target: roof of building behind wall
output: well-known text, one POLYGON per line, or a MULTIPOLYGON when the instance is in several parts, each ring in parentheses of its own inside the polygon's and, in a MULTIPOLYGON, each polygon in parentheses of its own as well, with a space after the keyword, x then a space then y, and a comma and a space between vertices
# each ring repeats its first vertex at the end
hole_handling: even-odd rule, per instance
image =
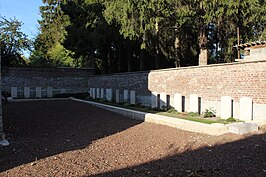
POLYGON ((262 48, 266 47, 266 41, 254 41, 256 42, 251 42, 238 45, 238 46, 240 49, 244 49, 248 47, 249 48, 262 48))

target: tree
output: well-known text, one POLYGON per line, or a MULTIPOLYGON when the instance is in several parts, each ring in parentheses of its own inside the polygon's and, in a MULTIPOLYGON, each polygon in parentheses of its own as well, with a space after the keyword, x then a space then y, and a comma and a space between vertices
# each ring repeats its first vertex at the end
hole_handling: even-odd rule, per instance
POLYGON ((90 63, 89 58, 90 55, 96 51, 93 46, 93 42, 98 42, 93 40, 94 35, 93 35, 93 30, 98 22, 97 18, 99 13, 101 13, 101 7, 99 3, 95 4, 87 5, 84 1, 78 0, 72 1, 67 1, 62 5, 62 9, 65 14, 69 16, 70 22, 66 27, 67 35, 63 43, 64 47, 71 51, 75 52, 76 58, 81 58, 82 61, 76 60, 76 66, 88 66, 88 63, 90 63))
POLYGON ((192 46, 196 43, 195 38, 195 27, 193 19, 196 15, 194 9, 190 8, 188 1, 155 0, 149 1, 142 0, 137 2, 132 0, 121 0, 117 1, 106 1, 105 6, 106 4, 105 16, 108 22, 116 21, 120 29, 120 34, 126 39, 132 41, 136 41, 140 51, 139 57, 140 61, 140 69, 143 70, 143 58, 148 58, 147 54, 156 60, 148 60, 145 64, 154 62, 155 64, 154 68, 163 68, 162 63, 167 60, 171 62, 175 61, 176 66, 185 65, 189 62, 195 65, 194 61, 195 55, 195 50, 192 46), (184 56, 189 53, 189 57, 184 56), (182 62, 179 61, 182 57, 182 62), (146 56, 142 57, 144 53, 146 56), (190 60, 186 59, 190 57, 190 60))
MULTIPOLYGON (((164 53, 160 52, 159 41, 159 36, 158 27, 160 22, 164 17, 169 12, 167 7, 170 3, 167 1, 147 1, 143 0, 139 1, 127 0, 119 0, 117 1, 106 1, 105 4, 106 8, 104 14, 106 19, 109 24, 116 22, 120 33, 124 38, 127 42, 128 49, 132 51, 132 42, 138 46, 138 51, 140 70, 148 69, 145 66, 145 58, 149 58, 148 55, 155 56, 155 68, 159 68, 159 55, 164 53)), ((132 65, 131 64, 131 60, 128 56, 128 66, 132 65)), ((146 64, 154 62, 154 61, 148 61, 148 63, 146 59, 146 64)))
POLYGON ((97 73, 107 73, 155 69, 176 66, 189 66, 198 64, 198 57, 201 50, 209 50, 213 63, 224 62, 231 62, 233 55, 232 47, 236 44, 236 28, 238 27, 242 30, 241 37, 243 42, 250 40, 261 39, 265 34, 265 4, 263 0, 243 0, 229 1, 223 0, 219 1, 201 0, 141 0, 137 1, 131 0, 111 0, 107 1, 101 0, 45 0, 46 6, 41 7, 43 20, 40 21, 41 31, 36 40, 35 45, 39 52, 32 53, 40 56, 51 65, 67 65, 64 61, 69 61, 69 57, 73 59, 75 66, 96 67, 97 73), (67 60, 63 59, 60 62, 60 58, 68 58, 67 60))
POLYGON ((16 18, 10 19, 1 18, 0 20, 1 48, 2 65, 5 66, 24 66, 26 65, 26 61, 24 57, 23 56, 23 51, 25 50, 29 50, 30 48, 30 41, 27 37, 21 30, 22 22, 18 21, 16 18))
POLYGON ((263 0, 243 0, 229 1, 225 0, 215 1, 211 1, 205 0, 206 13, 205 18, 208 17, 209 22, 213 24, 215 29, 218 43, 217 41, 216 47, 220 50, 216 53, 220 55, 216 57, 219 58, 218 62, 229 62, 233 61, 235 56, 233 50, 233 46, 237 44, 237 28, 241 29, 240 30, 240 34, 241 42, 243 43, 256 40, 260 40, 263 35, 263 30, 265 29, 266 19, 265 15, 266 5, 263 0))
POLYGON ((43 0, 44 5, 40 6, 40 10, 42 18, 39 22, 40 26, 40 32, 37 36, 34 42, 34 50, 30 57, 31 65, 36 66, 54 67, 59 66, 74 66, 73 61, 73 53, 64 48, 61 44, 64 39, 66 34, 65 27, 69 24, 69 20, 68 16, 63 14, 60 6, 63 0, 43 0))
POLYGON ((95 66, 98 73, 107 73, 116 72, 122 68, 116 66, 121 64, 119 64, 119 58, 122 58, 118 54, 120 50, 119 49, 120 36, 119 35, 116 27, 108 24, 103 16, 103 12, 105 7, 101 1, 90 0, 86 1, 74 0, 76 1, 66 1, 62 6, 63 12, 68 15, 70 20, 70 24, 66 27, 67 35, 64 41, 63 45, 68 49, 74 52, 76 57, 82 59, 79 61, 80 66, 92 67, 95 66))

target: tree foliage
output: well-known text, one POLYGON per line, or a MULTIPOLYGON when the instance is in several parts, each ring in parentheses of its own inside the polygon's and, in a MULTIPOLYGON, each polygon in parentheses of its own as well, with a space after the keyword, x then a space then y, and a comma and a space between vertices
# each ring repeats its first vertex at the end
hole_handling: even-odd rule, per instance
POLYGON ((258 40, 263 40, 263 31, 265 30, 266 20, 265 22, 266 8, 266 2, 259 0, 231 0, 229 1, 223 0, 219 1, 206 1, 206 4, 208 4, 207 14, 209 18, 209 22, 213 23, 216 33, 217 41, 216 46, 221 49, 218 56, 218 61, 223 61, 228 62, 232 61, 234 56, 233 54, 234 50, 232 50, 233 46, 237 44, 237 26, 240 30, 241 43, 243 43, 258 40))
POLYGON ((107 1, 99 0, 45 0, 46 6, 41 7, 42 20, 40 21, 41 31, 35 42, 35 48, 38 49, 35 53, 54 65, 64 65, 65 62, 72 66, 76 66, 95 67, 99 73, 108 73, 141 70, 179 66, 197 65, 200 49, 207 49, 210 53, 210 58, 212 63, 229 62, 235 57, 235 52, 232 47, 237 44, 237 26, 240 30, 241 42, 246 42, 254 40, 265 40, 266 3, 262 0, 167 0, 111 0, 107 1), (53 58, 55 62, 51 61, 53 58))
POLYGON ((16 18, 10 19, 1 18, 0 21, 0 33, 1 39, 0 37, 1 49, 1 55, 2 65, 5 66, 24 66, 26 65, 26 61, 24 57, 23 56, 23 51, 25 50, 29 50, 30 48, 30 41, 27 37, 21 30, 22 22, 18 21, 16 18))
POLYGON ((63 0, 43 0, 44 5, 40 7, 40 11, 42 19, 39 22, 40 28, 40 33, 36 37, 34 44, 35 49, 30 58, 32 66, 46 67, 67 66, 74 66, 74 63, 69 60, 73 60, 72 56, 74 52, 71 52, 64 48, 61 44, 64 41, 66 33, 65 27, 69 24, 69 17, 63 14, 60 3, 63 3, 63 0))

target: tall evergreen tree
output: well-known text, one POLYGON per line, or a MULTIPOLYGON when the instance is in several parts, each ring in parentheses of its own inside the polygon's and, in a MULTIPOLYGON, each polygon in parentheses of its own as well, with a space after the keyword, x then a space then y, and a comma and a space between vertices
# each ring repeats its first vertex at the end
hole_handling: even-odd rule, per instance
POLYGON ((35 50, 33 52, 30 58, 32 65, 39 66, 74 66, 72 62, 66 61, 65 62, 66 58, 60 58, 66 54, 67 60, 71 60, 73 53, 64 48, 61 44, 65 37, 66 33, 65 28, 69 22, 68 16, 63 14, 61 8, 61 4, 65 0, 43 0, 44 5, 40 7, 40 11, 42 19, 39 20, 40 28, 39 26, 40 32, 35 39, 34 46, 35 50))
POLYGON ((101 0, 45 0, 46 5, 41 8, 43 18, 40 22, 41 28, 41 32, 38 36, 35 42, 35 46, 38 50, 35 51, 36 56, 40 56, 47 63, 56 63, 53 65, 62 65, 69 62, 72 55, 75 59, 73 63, 77 66, 95 66, 99 73, 106 73, 141 70, 169 67, 174 66, 181 66, 198 65, 198 56, 201 50, 209 50, 212 57, 212 63, 232 61, 233 53, 233 47, 236 43, 236 28, 239 26, 242 42, 253 40, 261 40, 265 35, 265 4, 263 0, 243 0, 229 1, 223 0, 219 1, 201 0, 141 0, 137 1, 131 0, 111 0, 107 1, 101 0))

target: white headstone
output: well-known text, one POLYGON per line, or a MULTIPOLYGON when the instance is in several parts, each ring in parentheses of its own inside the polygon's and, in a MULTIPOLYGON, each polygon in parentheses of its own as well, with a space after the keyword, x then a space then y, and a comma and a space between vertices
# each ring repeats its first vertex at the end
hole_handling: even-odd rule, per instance
POLYGON ((251 121, 253 116, 252 113, 253 115, 253 105, 252 98, 248 97, 241 97, 240 100, 240 120, 251 121))
POLYGON ((92 88, 92 98, 95 99, 96 97, 96 92, 95 94, 96 90, 95 88, 92 88))
POLYGON ((47 96, 48 98, 52 98, 53 96, 53 88, 51 87, 47 87, 47 96))
POLYGON ((17 98, 17 87, 11 87, 11 97, 13 98, 17 98))
POLYGON ((30 98, 30 88, 28 87, 24 87, 24 98, 30 98))
POLYGON ((91 98, 92 98, 93 92, 93 88, 90 88, 89 93, 91 98))
POLYGON ((127 102, 128 102, 129 98, 129 91, 128 90, 124 90, 124 100, 122 101, 127 102))
POLYGON ((222 119, 226 119, 232 116, 232 98, 229 96, 222 96, 221 99, 221 117, 222 119))
POLYGON ((130 91, 130 104, 135 105, 136 104, 136 100, 135 95, 136 97, 135 91, 130 91))
POLYGON ((165 108, 166 108, 167 104, 167 94, 165 92, 161 92, 160 95, 160 109, 165 108))
POLYGON ((158 101, 157 103, 158 97, 158 93, 156 92, 152 92, 151 95, 151 107, 152 109, 157 108, 158 108, 158 101))
POLYGON ((190 99, 189 108, 189 112, 192 112, 199 113, 199 96, 196 94, 190 94, 190 99))
POLYGON ((175 93, 174 96, 174 106, 175 110, 179 111, 177 112, 182 112, 182 94, 178 93, 175 93))
POLYGON ((97 88, 96 91, 96 98, 100 98, 100 88, 97 88))
POLYGON ((112 89, 106 89, 106 98, 108 101, 112 101, 112 89))
POLYGON ((100 98, 103 99, 104 99, 104 88, 101 88, 100 98))
POLYGON ((36 87, 36 98, 41 98, 42 96, 42 92, 41 87, 36 87))
POLYGON ((119 89, 116 89, 116 103, 119 103, 120 102, 119 98, 120 100, 120 96, 119 89))

